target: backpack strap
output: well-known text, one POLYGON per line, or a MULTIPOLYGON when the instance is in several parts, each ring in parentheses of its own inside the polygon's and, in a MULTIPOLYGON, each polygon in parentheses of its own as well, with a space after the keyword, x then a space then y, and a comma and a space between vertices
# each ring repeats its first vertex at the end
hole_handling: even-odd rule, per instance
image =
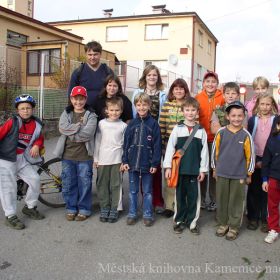
POLYGON ((184 145, 180 150, 180 154, 183 156, 189 145, 193 139, 195 134, 198 130, 200 126, 198 125, 200 124, 196 124, 193 128, 193 129, 190 135, 186 141, 184 145))
POLYGON ((80 82, 81 74, 85 66, 85 62, 84 63, 83 61, 77 70, 76 85, 80 85, 80 82))

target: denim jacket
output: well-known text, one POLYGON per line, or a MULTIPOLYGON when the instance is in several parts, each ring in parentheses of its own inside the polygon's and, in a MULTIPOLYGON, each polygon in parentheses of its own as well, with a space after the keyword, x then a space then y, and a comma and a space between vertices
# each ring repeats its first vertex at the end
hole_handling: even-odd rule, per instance
MULTIPOLYGON (((139 93, 143 93, 146 91, 143 89, 136 89, 133 93, 133 95, 131 100, 132 104, 133 118, 135 118, 137 114, 134 103, 135 96, 139 93)), ((159 114, 160 114, 162 107, 166 100, 166 95, 165 91, 160 91, 159 94, 159 114)))
POLYGON ((147 115, 145 118, 141 118, 137 115, 135 119, 130 122, 126 130, 124 138, 124 150, 122 160, 123 164, 128 164, 130 168, 129 171, 140 171, 144 173, 148 173, 151 167, 157 168, 160 164, 161 156, 161 138, 160 129, 157 121, 152 118, 151 115, 147 115))

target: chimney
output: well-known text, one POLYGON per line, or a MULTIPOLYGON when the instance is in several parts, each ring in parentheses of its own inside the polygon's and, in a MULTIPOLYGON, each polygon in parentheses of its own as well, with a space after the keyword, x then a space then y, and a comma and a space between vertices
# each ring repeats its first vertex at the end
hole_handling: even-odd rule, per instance
POLYGON ((167 14, 171 13, 169 10, 165 9, 166 5, 155 5, 157 6, 152 6, 152 10, 154 14, 167 14))
POLYGON ((112 16, 113 9, 104 9, 103 12, 104 16, 109 18, 110 17, 112 16))

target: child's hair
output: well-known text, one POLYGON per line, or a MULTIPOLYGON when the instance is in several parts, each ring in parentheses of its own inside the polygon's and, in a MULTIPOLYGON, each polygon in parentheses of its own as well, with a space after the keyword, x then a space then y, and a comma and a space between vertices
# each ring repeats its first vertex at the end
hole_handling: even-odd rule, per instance
POLYGON ((180 78, 179 78, 175 80, 172 84, 169 90, 167 97, 168 101, 172 101, 176 99, 175 98, 173 92, 174 88, 177 87, 184 88, 185 94, 185 98, 189 96, 190 96, 190 92, 187 84, 185 80, 180 78))
POLYGON ((271 114, 273 115, 277 115, 278 113, 278 107, 276 102, 273 97, 273 96, 268 93, 267 93, 263 94, 264 95, 258 97, 256 101, 255 105, 252 112, 253 112, 253 115, 256 115, 260 113, 259 104, 260 104, 260 100, 264 98, 269 98, 271 100, 272 106, 271 114))
POLYGON ((102 47, 100 43, 96 41, 91 41, 89 42, 84 46, 85 52, 92 50, 92 51, 102 53, 102 47))
POLYGON ((280 133, 280 117, 277 117, 275 124, 275 128, 273 130, 272 135, 275 136, 279 135, 280 133))
POLYGON ((118 90, 116 94, 116 96, 120 96, 123 95, 123 91, 121 82, 119 78, 117 78, 119 77, 113 74, 109 74, 105 80, 103 88, 100 94, 101 97, 106 97, 107 95, 107 93, 106 88, 109 83, 113 81, 118 85, 118 90))
POLYGON ((134 101, 134 102, 135 107, 138 102, 149 103, 147 104, 151 105, 151 100, 148 94, 144 93, 139 93, 135 96, 134 101))
POLYGON ((187 107, 193 107, 198 110, 199 110, 199 108, 200 106, 198 101, 194 98, 189 96, 189 97, 186 98, 184 102, 183 102, 181 106, 181 108, 182 112, 184 108, 187 107))
POLYGON ((233 82, 230 82, 226 83, 223 87, 223 92, 227 91, 225 90, 227 89, 231 89, 235 90, 238 94, 239 96, 240 92, 240 89, 237 83, 233 82))
POLYGON ((265 88, 269 88, 269 81, 267 80, 268 79, 262 76, 257 76, 259 77, 256 77, 253 81, 252 85, 254 90, 258 87, 257 86, 261 85, 262 86, 265 88))
POLYGON ((139 81, 139 88, 141 89, 145 89, 147 85, 146 78, 146 77, 150 71, 155 70, 156 70, 158 77, 158 79, 156 85, 157 90, 163 90, 164 86, 161 77, 160 72, 157 66, 153 65, 149 64, 151 65, 146 66, 139 81))
POLYGON ((123 102, 122 98, 118 97, 114 97, 110 98, 105 101, 107 110, 109 106, 115 106, 115 105, 119 106, 122 111, 123 109, 123 102))

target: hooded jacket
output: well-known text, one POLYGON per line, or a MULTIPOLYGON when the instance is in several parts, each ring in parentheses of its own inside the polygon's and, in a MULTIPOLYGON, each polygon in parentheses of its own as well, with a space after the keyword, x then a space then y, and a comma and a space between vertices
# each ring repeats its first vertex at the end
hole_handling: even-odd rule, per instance
POLYGON ((211 133, 211 120, 214 110, 224 105, 225 101, 222 92, 218 89, 217 89, 214 95, 210 97, 208 95, 205 89, 203 91, 198 94, 195 98, 199 102, 200 106, 199 113, 199 122, 203 127, 206 130, 208 142, 213 142, 214 138, 215 135, 211 133))
POLYGON ((129 123, 127 128, 125 132, 124 141, 124 148, 122 160, 123 164, 129 164, 129 171, 140 171, 144 173, 148 173, 151 167, 157 168, 160 164, 161 158, 161 138, 160 129, 158 124, 156 120, 149 114, 146 117, 142 118, 138 116, 129 123))

